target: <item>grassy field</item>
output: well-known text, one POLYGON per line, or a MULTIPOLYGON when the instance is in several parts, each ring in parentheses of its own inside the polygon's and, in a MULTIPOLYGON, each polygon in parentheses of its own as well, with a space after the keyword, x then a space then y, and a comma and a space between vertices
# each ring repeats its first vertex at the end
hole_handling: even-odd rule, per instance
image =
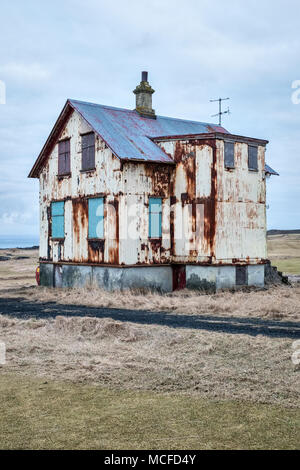
POLYGON ((0 448, 5 449, 83 449, 87 447, 91 449, 277 449, 296 449, 299 445, 299 412, 285 407, 262 404, 254 404, 232 401, 220 402, 192 396, 183 396, 132 391, 128 392, 103 389, 93 386, 46 381, 3 374, 0 377, 0 448))
POLYGON ((268 235, 268 255, 271 260, 273 265, 277 266, 278 270, 279 270, 286 274, 300 274, 300 234, 278 234, 274 235, 268 235))
MULTIPOLYGON (((181 449, 215 449, 220 448, 287 449, 300 447, 299 367, 291 362, 292 347, 300 317, 300 285, 206 295, 198 292, 183 291, 165 295, 137 292, 111 293, 96 289, 55 290, 36 287, 34 275, 38 255, 36 250, 0 250, 0 340, 6 343, 6 364, 0 366, 0 448, 181 449)), ((269 237, 269 250, 272 260, 297 263, 298 237, 288 238, 288 242, 269 237)))

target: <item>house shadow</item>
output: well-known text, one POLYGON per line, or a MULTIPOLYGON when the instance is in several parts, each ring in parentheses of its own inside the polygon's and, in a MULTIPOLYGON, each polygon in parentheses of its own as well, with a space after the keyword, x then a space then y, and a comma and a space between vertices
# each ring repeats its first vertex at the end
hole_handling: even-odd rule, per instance
POLYGON ((33 318, 37 319, 54 318, 57 316, 74 317, 84 317, 109 318, 123 322, 129 322, 144 325, 156 325, 167 326, 171 328, 184 328, 232 334, 245 334, 251 336, 261 335, 274 338, 287 338, 295 340, 300 338, 300 323, 296 322, 276 320, 269 320, 255 317, 251 318, 246 317, 207 315, 191 315, 168 312, 155 312, 151 311, 116 308, 96 307, 81 305, 74 305, 51 302, 41 303, 27 300, 21 297, 15 298, 3 298, 0 298, 0 314, 15 318, 24 319, 28 319, 33 318))

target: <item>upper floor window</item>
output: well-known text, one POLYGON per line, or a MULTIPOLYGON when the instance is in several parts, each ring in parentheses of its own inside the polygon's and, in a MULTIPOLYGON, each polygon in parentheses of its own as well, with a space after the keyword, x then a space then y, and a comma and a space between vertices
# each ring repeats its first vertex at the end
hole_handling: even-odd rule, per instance
POLYGON ((248 169, 251 170, 258 170, 258 148, 259 147, 255 146, 248 145, 248 169))
POLYGON ((232 142, 224 142, 224 164, 226 168, 235 168, 234 151, 234 143, 232 142))
POLYGON ((57 202, 52 202, 51 205, 51 218, 52 222, 51 229, 51 234, 52 238, 64 238, 65 234, 64 227, 64 201, 61 201, 57 202))
POLYGON ((162 199, 160 198, 155 198, 151 197, 150 199, 149 197, 149 238, 161 238, 162 234, 162 199))
POLYGON ((58 175, 65 175, 70 174, 70 139, 66 140, 65 140, 58 142, 58 175))
POLYGON ((95 135, 94 132, 82 135, 82 170, 90 170, 95 168, 95 135))
POLYGON ((88 201, 88 239, 100 238, 104 238, 104 200, 101 196, 101 198, 90 198, 88 201))

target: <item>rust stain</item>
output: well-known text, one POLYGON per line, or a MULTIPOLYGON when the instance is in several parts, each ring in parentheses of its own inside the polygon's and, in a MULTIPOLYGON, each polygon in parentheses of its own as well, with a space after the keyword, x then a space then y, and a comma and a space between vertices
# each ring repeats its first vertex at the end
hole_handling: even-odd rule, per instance
POLYGON ((48 235, 47 254, 47 258, 50 260, 52 256, 52 250, 50 241, 51 239, 52 233, 51 233, 52 231, 51 226, 52 228, 51 211, 51 206, 50 204, 47 208, 47 217, 48 231, 48 235))
POLYGON ((162 240, 160 239, 150 239, 150 241, 149 241, 152 252, 152 263, 150 264, 159 264, 161 261, 161 252, 162 240))
POLYGON ((92 263, 103 263, 104 259, 104 240, 88 240, 88 261, 92 263))
POLYGON ((210 255, 214 260, 215 256, 215 247, 216 225, 217 198, 217 148, 215 140, 211 139, 211 140, 202 141, 202 144, 209 145, 212 149, 212 155, 211 178, 211 193, 209 197, 204 205, 204 214, 205 222, 204 231, 205 237, 209 244, 210 248, 210 255))
POLYGON ((110 219, 110 223, 115 227, 115 238, 116 239, 112 240, 113 246, 109 247, 109 251, 108 262, 111 264, 119 264, 119 200, 115 196, 114 200, 109 204, 114 208, 113 214, 112 212, 110 219))
POLYGON ((180 141, 176 141, 174 155, 174 159, 176 163, 177 163, 181 162, 184 158, 185 152, 185 145, 180 141))
POLYGON ((77 244, 81 244, 81 234, 83 230, 82 231, 83 228, 88 226, 88 202, 86 198, 80 197, 72 200, 73 212, 73 229, 75 237, 77 244))
MULTIPOLYGON (((189 240, 193 243, 197 228, 197 214, 196 205, 201 203, 204 207, 204 238, 209 247, 211 260, 215 258, 216 215, 217 183, 217 151, 216 142, 213 138, 206 140, 193 140, 183 143, 177 140, 175 150, 175 161, 180 162, 184 171, 186 179, 186 192, 181 194, 181 203, 183 208, 187 204, 191 205, 191 225, 194 236, 189 240), (211 192, 209 196, 204 198, 196 198, 196 146, 205 146, 203 145, 211 146, 213 156, 211 168, 211 192)), ((191 249, 189 253, 188 262, 192 262, 196 260, 198 254, 196 249, 191 249)), ((171 232, 171 241, 172 239, 172 230, 171 232)), ((171 224, 172 227, 172 219, 171 224)))
POLYGON ((145 167, 145 175, 151 180, 152 188, 152 195, 162 197, 169 197, 170 193, 170 187, 173 175, 174 168, 169 165, 157 164, 146 164, 145 167))
POLYGON ((187 193, 190 200, 194 200, 196 195, 196 164, 195 157, 188 157, 184 162, 184 168, 186 173, 187 185, 187 193))

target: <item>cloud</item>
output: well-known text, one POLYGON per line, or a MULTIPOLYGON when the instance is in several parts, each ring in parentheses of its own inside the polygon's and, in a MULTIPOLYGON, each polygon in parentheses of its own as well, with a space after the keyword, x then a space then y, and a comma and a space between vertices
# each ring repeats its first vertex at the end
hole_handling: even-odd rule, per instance
POLYGON ((22 82, 25 81, 34 82, 48 80, 51 75, 49 71, 45 67, 40 64, 36 63, 25 63, 11 62, 0 66, 0 75, 6 79, 10 80, 9 79, 22 82))
POLYGON ((211 122, 215 119, 210 116, 218 111, 208 99, 230 96, 229 104, 232 114, 224 118, 224 127, 235 133, 269 139, 267 162, 281 174, 268 183, 268 219, 271 228, 292 228, 300 218, 299 210, 300 190, 299 179, 300 167, 299 150, 300 106, 291 102, 292 82, 300 78, 298 63, 300 52, 299 23, 300 3, 292 0, 226 1, 190 0, 186 2, 133 0, 129 2, 96 0, 69 0, 47 2, 41 9, 38 0, 16 1, 1 6, 2 24, 0 34, 0 80, 5 80, 7 90, 6 105, 0 106, 0 215, 2 221, 0 232, 12 228, 19 218, 21 230, 38 231, 38 182, 27 179, 27 175, 46 139, 67 98, 76 98, 119 107, 134 108, 134 97, 132 91, 139 80, 141 70, 149 70, 150 81, 156 92, 153 98, 157 114, 211 122), (30 220, 19 217, 20 213, 32 214, 30 220))
POLYGON ((8 225, 23 224, 27 224, 32 221, 32 217, 31 213, 27 212, 28 213, 20 212, 5 212, 1 215, 0 219, 0 223, 4 225, 8 225))

